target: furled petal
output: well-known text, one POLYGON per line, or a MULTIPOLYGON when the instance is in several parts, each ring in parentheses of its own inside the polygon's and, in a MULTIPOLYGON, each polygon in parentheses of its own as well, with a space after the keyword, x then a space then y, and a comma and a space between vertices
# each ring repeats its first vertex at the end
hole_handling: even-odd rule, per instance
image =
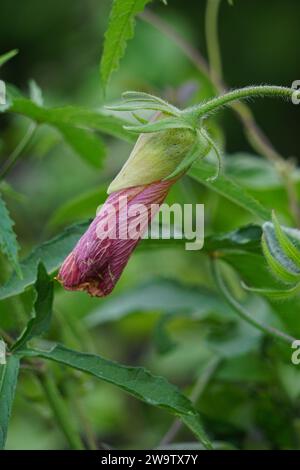
POLYGON ((146 185, 133 187, 115 192, 110 195, 84 235, 80 239, 74 249, 68 256, 61 267, 57 278, 67 290, 83 290, 94 296, 105 296, 111 292, 125 267, 132 252, 145 232, 149 223, 164 200, 174 180, 156 182, 146 185))

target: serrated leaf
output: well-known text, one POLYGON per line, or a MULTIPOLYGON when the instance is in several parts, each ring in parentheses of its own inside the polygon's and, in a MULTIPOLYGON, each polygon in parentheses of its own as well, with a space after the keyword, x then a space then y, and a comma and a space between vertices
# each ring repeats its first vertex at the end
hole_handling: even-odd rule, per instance
POLYGON ((215 173, 214 167, 206 162, 198 160, 189 171, 188 175, 199 182, 203 184, 212 190, 253 214, 257 218, 264 220, 269 220, 271 216, 270 212, 265 208, 252 196, 242 187, 237 183, 229 178, 225 174, 221 174, 215 181, 209 181, 209 178, 213 177, 215 173))
POLYGON ((16 49, 14 49, 4 54, 0 55, 0 67, 2 66, 8 61, 18 54, 18 50, 16 49))
POLYGON ((18 259, 18 255, 19 245, 18 245, 15 233, 13 229, 14 223, 10 217, 10 216, 4 201, 3 200, 0 194, 0 248, 3 254, 5 254, 9 260, 11 262, 19 277, 23 276, 22 275, 18 259))
POLYGON ((38 269, 37 280, 35 284, 36 298, 34 305, 34 316, 29 321, 24 331, 11 348, 13 350, 17 350, 23 347, 34 337, 41 335, 49 329, 52 314, 53 294, 53 281, 47 273, 43 264, 39 262, 38 269))
POLYGON ((99 131, 125 140, 131 142, 135 140, 134 136, 124 129, 123 126, 130 123, 128 121, 99 110, 90 109, 82 107, 72 106, 68 106, 52 108, 43 107, 38 105, 31 100, 14 93, 10 98, 10 106, 6 111, 17 113, 28 117, 40 124, 48 124, 53 126, 66 125, 99 131))
POLYGON ((150 405, 162 408, 180 417, 185 423, 194 433, 206 448, 211 448, 211 445, 203 429, 199 415, 188 398, 183 395, 177 387, 169 383, 165 378, 153 375, 148 371, 141 367, 132 367, 123 365, 106 359, 98 355, 83 353, 72 350, 60 345, 56 345, 51 351, 45 351, 33 349, 28 351, 24 350, 24 355, 35 355, 42 358, 51 360, 68 366, 89 374, 97 378, 113 384, 132 395, 136 398, 150 405))
POLYGON ((0 365, 0 449, 4 449, 6 440, 9 421, 12 409, 19 369, 19 357, 12 355, 10 355, 7 360, 7 363, 4 365, 0 365))
POLYGON ((105 34, 104 46, 100 66, 100 74, 103 88, 105 89, 111 76, 112 72, 118 68, 120 60, 124 55, 127 43, 134 35, 135 18, 138 13, 142 12, 146 4, 150 2, 150 0, 114 0, 110 15, 108 28, 105 34))

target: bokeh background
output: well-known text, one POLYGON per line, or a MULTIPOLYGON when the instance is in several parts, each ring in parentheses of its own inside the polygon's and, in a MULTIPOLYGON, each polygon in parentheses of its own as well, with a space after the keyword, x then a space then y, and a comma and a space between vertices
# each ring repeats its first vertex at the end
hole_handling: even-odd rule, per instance
MULTIPOLYGON (((124 363, 146 366, 156 373, 166 376, 189 392, 194 380, 209 366, 214 367, 215 350, 222 350, 222 365, 203 394, 199 407, 206 424, 216 441, 225 441, 240 448, 297 448, 300 440, 299 400, 300 390, 299 373, 291 368, 278 346, 265 358, 262 339, 246 327, 235 322, 223 303, 209 303, 206 297, 195 299, 192 318, 174 318, 167 327, 174 344, 164 352, 159 324, 161 311, 169 311, 168 303, 174 305, 181 289, 175 284, 184 282, 182 296, 195 295, 195 285, 213 289, 205 255, 177 250, 160 250, 151 253, 137 252, 132 258, 114 293, 108 300, 91 299, 83 293, 68 293, 56 286, 55 319, 50 336, 78 349, 95 351, 124 363), (141 282, 145 287, 140 293, 137 287, 141 282)), ((27 91, 29 79, 34 78, 43 91, 46 106, 74 104, 95 108, 103 104, 99 75, 99 62, 111 4, 110 0, 1 0, 0 53, 17 47, 19 54, 1 69, 1 78, 27 91)), ((8 198, 10 211, 16 222, 16 230, 24 255, 35 245, 53 236, 70 223, 93 216, 98 203, 97 194, 114 176, 132 149, 129 144, 107 137, 108 153, 103 170, 95 170, 79 158, 53 129, 42 125, 24 156, 9 174, 8 181, 13 189, 8 198), (82 197, 85 202, 79 206, 75 200, 82 197)), ((224 77, 230 88, 254 84, 274 84, 290 86, 300 75, 298 55, 300 4, 297 0, 263 2, 259 0, 235 0, 232 7, 224 0, 221 5, 219 31, 224 77)), ((135 37, 129 44, 120 68, 114 75, 105 98, 107 102, 117 100, 124 90, 139 89, 152 92, 186 105, 212 94, 211 86, 173 41, 145 21, 138 18, 135 37)), ((78 414, 85 414, 86 425, 98 443, 104 442, 113 447, 157 447, 173 421, 168 415, 139 403, 110 386, 55 368, 57 379, 70 402, 70 414, 76 402, 78 414)), ((66 448, 66 443, 54 423, 38 385, 30 374, 23 373, 8 439, 8 449, 31 449, 66 448)), ((257 120, 279 152, 286 158, 299 156, 299 108, 274 100, 258 100, 249 103, 257 120)), ((186 178, 171 194, 170 200, 206 202, 207 233, 233 229, 252 220, 239 209, 186 178)), ((169 0, 167 7, 158 1, 151 3, 151 11, 163 19, 206 57, 204 27, 205 1, 169 0)), ((241 124, 233 113, 226 109, 216 116, 212 125, 228 155, 254 153, 244 135, 241 124)), ((0 115, 0 162, 4 162, 23 134, 28 124, 26 118, 9 115, 0 115)), ((255 170, 252 180, 246 166, 242 175, 250 189, 272 209, 275 195, 284 217, 289 220, 286 203, 280 192, 265 191, 263 178, 257 183, 255 170)), ((25 321, 21 314, 16 317, 15 307, 8 302, 1 307, 1 327, 14 329, 25 321)), ((300 321, 291 311, 286 318, 278 306, 276 314, 296 332, 300 330, 300 321)), ((268 317, 270 307, 262 300, 254 299, 252 307, 268 317)), ((187 430, 180 430, 179 441, 192 440, 187 430)), ((29 294, 20 300, 25 306, 31 302, 29 294)))

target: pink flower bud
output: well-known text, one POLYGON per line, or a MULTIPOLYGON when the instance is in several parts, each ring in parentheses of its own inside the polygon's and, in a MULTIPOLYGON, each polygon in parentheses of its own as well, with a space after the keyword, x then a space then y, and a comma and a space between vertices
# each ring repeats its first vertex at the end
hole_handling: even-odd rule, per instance
POLYGON ((127 263, 130 256, 148 227, 149 223, 161 205, 175 180, 173 179, 124 189, 112 193, 108 198, 86 232, 81 238, 73 250, 68 256, 61 267, 57 278, 67 290, 86 290, 90 295, 102 297, 108 295, 114 287, 127 263))

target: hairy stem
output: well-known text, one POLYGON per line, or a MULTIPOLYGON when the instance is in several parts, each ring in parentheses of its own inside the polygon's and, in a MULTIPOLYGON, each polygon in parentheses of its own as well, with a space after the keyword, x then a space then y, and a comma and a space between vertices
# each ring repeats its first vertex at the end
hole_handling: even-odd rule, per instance
MULTIPOLYGON (((257 124, 251 110, 245 103, 239 102, 233 102, 231 107, 236 113, 243 125, 246 138, 251 146, 259 155, 263 155, 271 162, 277 164, 276 168, 282 180, 287 192, 288 196, 290 210, 296 224, 300 228, 300 216, 297 196, 294 182, 290 176, 292 170, 290 165, 285 171, 286 162, 282 156, 278 153, 262 130, 257 124), (289 177, 285 177, 288 171, 289 177)), ((200 73, 211 81, 217 92, 224 92, 229 89, 220 76, 210 76, 209 66, 206 60, 198 50, 190 43, 183 38, 172 26, 152 12, 145 10, 140 17, 157 29, 174 42, 183 53, 193 63, 200 73)))
POLYGON ((255 328, 263 332, 263 333, 276 339, 278 339, 290 345, 297 339, 275 328, 271 327, 256 319, 235 299, 229 291, 225 284, 223 280, 219 268, 217 259, 213 259, 211 265, 213 277, 216 284, 218 288, 228 303, 236 312, 242 319, 246 321, 250 324, 255 328))
POLYGON ((187 109, 186 112, 194 115, 195 117, 200 118, 213 112, 217 109, 224 106, 228 105, 236 101, 246 99, 253 97, 268 97, 291 98, 295 92, 295 90, 291 88, 279 86, 265 85, 259 86, 250 86, 238 89, 233 90, 211 99, 204 103, 199 104, 187 109))

